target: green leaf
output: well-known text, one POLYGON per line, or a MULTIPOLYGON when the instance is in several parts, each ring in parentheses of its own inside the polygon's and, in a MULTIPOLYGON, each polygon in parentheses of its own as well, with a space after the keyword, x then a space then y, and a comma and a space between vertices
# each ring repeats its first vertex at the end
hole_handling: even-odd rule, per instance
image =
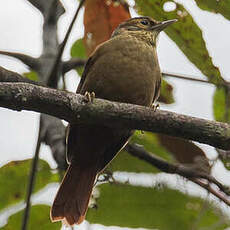
POLYGON ((221 230, 228 226, 223 217, 223 214, 216 208, 202 199, 189 196, 182 193, 176 190, 170 189, 166 187, 158 188, 149 188, 126 185, 104 184, 98 187, 100 195, 97 201, 96 209, 89 209, 87 216, 87 220, 92 223, 99 223, 108 226, 114 225, 116 226, 137 228, 139 227, 153 229, 165 230, 167 229, 174 230, 183 229, 199 229, 203 228, 210 229, 219 223, 216 229, 221 230), (204 202, 206 206, 204 210, 204 202))
POLYGON ((136 131, 131 140, 131 143, 136 143, 140 145, 143 145, 146 151, 151 152, 170 162, 174 161, 173 160, 173 158, 167 150, 163 147, 162 147, 160 142, 159 142, 157 134, 152 133, 150 132, 146 132, 142 133, 141 131, 136 131))
MULTIPOLYGON (((130 141, 132 143, 136 143, 143 146, 148 153, 153 153, 159 156, 169 162, 173 162, 177 161, 183 164, 188 164, 190 165, 195 164, 196 168, 200 168, 206 172, 209 172, 210 168, 208 160, 206 157, 204 152, 200 148, 190 141, 178 138, 166 136, 166 135, 155 134, 150 132, 146 132, 136 131, 130 141)), ((121 151, 109 165, 108 168, 109 171, 119 171, 134 172, 155 173, 160 171, 148 163, 132 155, 125 151, 121 151)))
MULTIPOLYGON (((48 229, 51 230, 60 230, 61 226, 61 224, 60 222, 54 223, 51 222, 49 216, 50 218, 50 207, 46 205, 37 205, 31 207, 31 211, 27 229, 34 230, 48 229)), ((12 230, 19 229, 21 228, 23 213, 24 210, 23 210, 10 217, 8 222, 7 225, 2 228, 2 229, 7 230, 12 230)))
POLYGON ((29 79, 34 81, 38 81, 39 80, 39 76, 38 75, 35 71, 33 71, 29 72, 23 73, 23 77, 24 76, 29 79))
POLYGON ((159 101, 164 103, 167 104, 171 104, 175 102, 174 100, 173 93, 173 89, 172 85, 167 82, 166 80, 162 79, 161 88, 160 94, 159 101))
MULTIPOLYGON (((108 167, 108 170, 115 171, 137 172, 150 173, 154 173, 159 172, 159 170, 148 163, 138 158, 131 155, 125 151, 121 151, 110 164, 108 167)), ((158 141, 156 134, 151 133, 149 132, 145 132, 143 133, 139 131, 136 131, 131 140, 131 143, 136 143, 142 145, 148 151, 158 155, 159 156, 169 161, 173 161, 173 157, 165 150, 158 141)))
POLYGON ((208 77, 209 81, 216 83, 221 83, 221 75, 219 70, 213 63, 208 51, 200 29, 194 21, 192 17, 189 13, 181 4, 174 2, 176 6, 176 9, 170 12, 165 12, 163 8, 164 4, 169 0, 154 0, 156 1, 148 0, 135 0, 139 14, 150 16, 159 21, 173 19, 177 18, 179 21, 171 25, 165 30, 166 34, 172 39, 186 56, 204 75, 208 77))
MULTIPOLYGON (((27 186, 28 178, 30 171, 31 164, 31 160, 25 160, 21 161, 13 161, 3 166, 0 170, 0 206, 0 210, 21 200, 25 199, 25 197, 27 186)), ((39 160, 38 171, 36 177, 36 181, 34 191, 35 192, 39 190, 51 182, 58 181, 58 174, 53 174, 47 162, 43 160, 39 160)))
MULTIPOLYGON (((215 120, 222 122, 230 123, 230 105, 229 101, 230 95, 226 95, 228 94, 226 90, 222 87, 218 88, 217 88, 214 94, 213 99, 213 106, 214 116, 215 120)), ((228 156, 227 158, 228 154, 227 150, 225 154, 224 153, 225 151, 221 150, 219 150, 224 152, 221 155, 219 155, 219 159, 220 159, 227 170, 230 170, 230 160, 228 156)))
POLYGON ((230 0, 220 0, 222 1, 216 0, 195 0, 196 4, 203 10, 209 11, 209 12, 222 14, 226 19, 230 20, 230 0))
MULTIPOLYGON (((230 158, 229 157, 223 158, 224 157, 219 157, 219 158, 222 162, 224 166, 227 170, 230 170, 230 158)), ((228 154, 230 153, 228 152, 227 152, 228 154)))
POLYGON ((143 173, 155 173, 160 171, 158 170, 150 164, 134 156, 133 156, 126 151, 122 150, 115 158, 112 162, 108 165, 107 170, 114 172, 115 171, 119 171, 143 173))
POLYGON ((227 109, 226 102, 226 101, 228 97, 226 94, 226 90, 223 88, 217 88, 214 94, 213 103, 214 118, 218 121, 226 122, 230 122, 230 108, 227 109))
MULTIPOLYGON (((85 45, 84 47, 83 39, 80 39, 76 41, 73 45, 71 49, 71 56, 74 57, 87 59, 85 45)), ((84 68, 85 67, 80 67, 76 69, 80 77, 82 75, 84 68)))

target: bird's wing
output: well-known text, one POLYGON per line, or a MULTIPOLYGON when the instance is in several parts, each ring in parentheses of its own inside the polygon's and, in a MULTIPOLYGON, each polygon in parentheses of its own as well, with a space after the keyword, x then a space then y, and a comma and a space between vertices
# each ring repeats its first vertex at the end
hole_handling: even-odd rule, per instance
POLYGON ((154 104, 156 102, 160 95, 161 82, 161 78, 163 77, 158 77, 160 78, 157 78, 155 86, 155 90, 153 99, 152 103, 154 104))
POLYGON ((90 68, 93 64, 94 62, 92 56, 90 57, 89 58, 86 63, 84 69, 80 82, 77 88, 76 93, 80 93, 82 87, 84 83, 88 72, 90 68))
POLYGON ((99 171, 102 171, 112 160, 116 155, 117 154, 125 147, 129 140, 132 135, 133 135, 134 131, 132 130, 121 130, 119 134, 115 140, 106 148, 104 153, 102 159, 100 160, 99 171))
POLYGON ((76 91, 76 93, 80 93, 80 92, 85 81, 89 71, 94 63, 95 63, 96 59, 100 56, 100 52, 101 53, 99 48, 101 47, 103 50, 103 44, 107 42, 105 42, 97 46, 93 53, 91 54, 86 63, 84 67, 84 69, 80 82, 76 91))

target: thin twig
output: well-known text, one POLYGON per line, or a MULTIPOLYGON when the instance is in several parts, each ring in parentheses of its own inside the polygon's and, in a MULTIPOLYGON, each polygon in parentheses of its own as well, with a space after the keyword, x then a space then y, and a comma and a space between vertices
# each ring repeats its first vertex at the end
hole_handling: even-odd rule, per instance
POLYGON ((177 174, 187 178, 188 179, 193 181, 194 179, 199 178, 205 179, 219 187, 220 190, 224 193, 229 196, 230 195, 228 186, 225 186, 215 179, 215 178, 208 174, 193 168, 184 166, 183 165, 170 163, 157 156, 146 151, 142 146, 135 144, 127 144, 126 149, 130 154, 139 158, 151 164, 159 169, 164 172, 173 174, 177 174))
POLYGON ((48 83, 47 85, 51 87, 56 88, 58 80, 58 78, 57 76, 61 66, 60 66, 62 55, 66 45, 67 41, 72 30, 74 24, 79 12, 85 1, 86 0, 81 0, 81 2, 80 2, 76 12, 67 31, 64 39, 60 46, 58 53, 53 66, 51 70, 49 78, 48 83))
POLYGON ((23 217, 22 226, 21 230, 25 230, 27 229, 29 217, 31 204, 31 197, 33 190, 35 182, 35 180, 37 169, 38 162, 40 149, 41 143, 41 137, 40 139, 41 133, 41 118, 39 124, 39 129, 37 141, 35 153, 32 163, 29 180, 27 192, 26 199, 26 206, 23 217))
MULTIPOLYGON (((168 77, 177 78, 179 79, 191 81, 204 83, 206 84, 210 84, 218 86, 225 86, 226 82, 225 81, 221 84, 214 84, 214 83, 207 80, 202 80, 204 79, 197 78, 193 76, 182 74, 172 73, 166 72, 162 72, 162 76, 164 77, 168 77)), ((73 58, 65 62, 63 62, 63 66, 62 69, 63 73, 65 73, 71 70, 79 67, 83 67, 85 64, 87 60, 88 59, 73 58)))
POLYGON ((179 74, 166 72, 162 72, 162 75, 165 77, 171 77, 180 79, 192 81, 205 83, 208 84, 214 84, 214 83, 207 80, 199 79, 192 76, 185 75, 183 74, 179 74))
POLYGON ((218 191, 217 191, 208 184, 204 182, 197 178, 191 178, 188 180, 190 180, 195 183, 202 187, 218 198, 222 201, 229 206, 230 206, 230 200, 224 195, 218 191))

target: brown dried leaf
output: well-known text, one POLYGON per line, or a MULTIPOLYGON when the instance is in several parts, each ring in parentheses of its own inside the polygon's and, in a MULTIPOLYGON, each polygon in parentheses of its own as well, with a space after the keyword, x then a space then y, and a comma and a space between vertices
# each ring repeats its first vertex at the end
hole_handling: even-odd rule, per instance
POLYGON ((163 146, 170 152, 171 152, 178 162, 182 163, 187 165, 209 173, 211 168, 210 167, 208 160, 203 150, 196 145, 192 142, 184 139, 173 137, 165 135, 158 135, 158 139, 162 145, 163 146))
POLYGON ((119 0, 87 0, 85 4, 84 24, 85 28, 84 42, 88 56, 91 54, 97 45, 109 39, 114 29, 122 22, 130 18, 129 8, 125 1, 119 0))

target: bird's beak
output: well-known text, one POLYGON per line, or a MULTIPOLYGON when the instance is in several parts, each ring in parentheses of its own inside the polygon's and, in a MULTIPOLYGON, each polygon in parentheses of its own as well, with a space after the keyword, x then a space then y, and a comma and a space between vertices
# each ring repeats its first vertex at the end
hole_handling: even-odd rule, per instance
POLYGON ((169 20, 161 22, 160 22, 157 24, 153 26, 152 26, 151 30, 155 31, 160 32, 173 23, 179 21, 176 19, 171 19, 173 20, 169 20))

